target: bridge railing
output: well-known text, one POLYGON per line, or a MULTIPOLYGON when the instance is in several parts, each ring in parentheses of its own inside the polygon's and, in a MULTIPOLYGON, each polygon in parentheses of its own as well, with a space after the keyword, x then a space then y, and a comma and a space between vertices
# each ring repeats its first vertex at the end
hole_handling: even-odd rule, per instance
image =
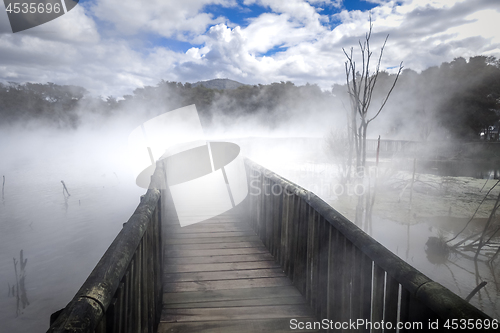
POLYGON ((386 139, 380 140, 380 147, 377 139, 366 139, 366 148, 367 152, 376 152, 378 147, 381 154, 388 153, 394 154, 397 153, 403 153, 414 154, 424 149, 425 147, 425 142, 402 140, 388 140, 386 139))
POLYGON ((162 193, 156 188, 165 188, 163 163, 159 162, 152 178, 151 187, 143 197, 137 208, 98 263, 76 295, 65 308, 51 315, 51 325, 48 332, 114 332, 118 333, 137 332, 155 332, 160 318, 162 306, 162 241, 161 237, 162 211, 162 193))
MULTIPOLYGON (((246 163, 249 182, 249 210, 251 224, 266 246, 279 262, 283 269, 316 312, 318 318, 332 320, 338 323, 363 320, 373 323, 390 322, 395 330, 386 329, 387 332, 395 331, 396 323, 422 322, 425 329, 430 321, 438 319, 441 327, 447 319, 468 319, 491 320, 488 316, 443 286, 433 281, 398 257, 372 238, 313 193, 308 191, 259 165, 247 159, 246 163)), ((370 331, 365 326, 360 331, 370 331)))

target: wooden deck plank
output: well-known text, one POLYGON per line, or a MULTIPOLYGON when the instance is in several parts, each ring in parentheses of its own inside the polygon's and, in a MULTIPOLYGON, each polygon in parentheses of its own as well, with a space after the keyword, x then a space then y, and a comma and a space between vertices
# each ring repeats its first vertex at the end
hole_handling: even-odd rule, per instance
POLYGON ((250 269, 270 268, 281 267, 276 262, 272 261, 254 261, 250 262, 238 262, 224 263, 202 264, 189 264, 169 265, 165 265, 164 270, 166 272, 174 273, 189 272, 227 271, 235 270, 250 269))
MULTIPOLYGON (((290 319, 286 318, 279 318, 277 319, 271 319, 219 321, 208 321, 172 323, 161 323, 158 329, 158 333, 196 333, 200 332, 209 333, 253 333, 258 332, 269 333, 273 332, 277 333, 292 332, 298 331, 290 329, 290 319)), ((300 318, 300 321, 307 322, 311 322, 316 321, 315 318, 310 317, 308 318, 300 318)), ((319 330, 300 330, 300 332, 322 332, 319 330)))
MULTIPOLYGON (((243 214, 226 214, 228 213, 213 217, 197 223, 198 224, 214 223, 219 223, 227 221, 234 221, 242 223, 247 223, 247 219, 245 215, 243 214)), ((167 219, 166 224, 179 224, 179 221, 177 215, 171 214, 166 214, 167 219)))
POLYGON ((208 233, 221 232, 244 231, 252 231, 249 225, 242 223, 218 223, 216 224, 207 224, 203 225, 197 224, 184 227, 178 226, 165 226, 164 233, 169 234, 175 234, 182 233, 180 234, 193 233, 208 233))
POLYGON ((179 257, 193 257, 212 256, 235 255, 255 254, 264 253, 268 252, 266 248, 261 245, 260 247, 240 248, 211 249, 189 250, 169 250, 165 251, 165 255, 170 258, 179 257))
POLYGON ((253 270, 249 269, 243 270, 223 271, 213 272, 201 272, 179 273, 167 273, 163 275, 163 279, 164 283, 181 282, 200 281, 223 280, 227 280, 247 278, 256 278, 275 277, 279 277, 286 276, 281 268, 272 268, 270 269, 257 269, 253 270))
POLYGON ((255 299, 236 300, 226 301, 201 302, 197 303, 178 303, 168 304, 164 305, 164 308, 180 309, 181 308, 210 308, 231 307, 254 306, 277 305, 305 304, 305 299, 301 296, 290 296, 286 297, 265 298, 255 299))
MULTIPOLYGON (((257 253, 259 254, 239 255, 216 256, 204 257, 188 257, 166 258, 165 261, 166 265, 175 265, 182 264, 180 265, 197 264, 225 263, 245 262, 266 261, 274 261, 274 257, 269 253, 257 253)), ((277 263, 274 267, 280 267, 277 263)))
POLYGON ((242 320, 249 319, 256 320, 278 318, 293 318, 310 317, 314 316, 312 309, 305 305, 282 305, 260 306, 233 307, 211 308, 176 309, 171 309, 167 308, 162 311, 161 322, 178 322, 209 321, 242 320))
POLYGON ((261 287, 271 287, 276 286, 291 285, 292 281, 287 277, 271 277, 269 278, 236 279, 232 280, 206 281, 182 282, 163 283, 163 288, 164 292, 174 292, 197 291, 217 290, 228 289, 237 289, 261 287))
POLYGON ((227 243, 250 242, 261 242, 260 238, 254 234, 249 236, 224 237, 218 237, 188 238, 190 239, 184 238, 181 239, 177 238, 172 238, 164 239, 163 242, 165 246, 175 245, 196 244, 221 243, 227 243))
POLYGON ((258 241, 237 241, 235 242, 224 242, 210 243, 178 244, 168 244, 164 246, 167 251, 174 250, 191 250, 214 249, 239 248, 263 247, 262 242, 258 241))
MULTIPOLYGON (((232 224, 230 223, 239 224, 248 224, 245 221, 237 218, 228 218, 226 219, 211 219, 203 221, 196 223, 196 225, 204 225, 223 224, 232 224)), ((180 226, 180 222, 178 220, 176 221, 168 221, 170 222, 163 224, 167 227, 174 226, 180 226)))
POLYGON ((163 304, 190 303, 196 303, 210 301, 229 301, 249 299, 275 298, 286 297, 301 296, 300 292, 292 285, 288 285, 286 286, 268 287, 225 290, 198 291, 194 292, 170 293, 164 293, 163 298, 163 304))
POLYGON ((175 238, 181 239, 184 238, 202 238, 223 237, 227 237, 250 236, 255 236, 254 232, 250 230, 246 231, 241 231, 219 232, 207 232, 185 233, 169 233, 163 232, 164 236, 164 239, 175 238))

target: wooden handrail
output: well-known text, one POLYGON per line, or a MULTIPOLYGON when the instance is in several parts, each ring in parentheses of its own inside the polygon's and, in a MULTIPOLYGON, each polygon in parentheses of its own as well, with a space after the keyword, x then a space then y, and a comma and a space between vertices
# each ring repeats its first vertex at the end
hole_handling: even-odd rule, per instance
POLYGON ((429 319, 440 319, 439 324, 443 325, 447 319, 469 319, 492 320, 490 317, 440 284, 435 282, 394 254, 347 219, 316 195, 248 159, 245 159, 250 187, 249 211, 252 226, 267 247, 310 304, 316 311, 319 318, 337 321, 354 321, 361 319, 372 322, 389 321, 393 324, 420 321, 427 325, 429 319))
POLYGON ((163 163, 158 162, 152 180, 150 188, 144 196, 134 213, 126 223, 75 296, 65 308, 51 316, 51 326, 47 332, 55 333, 70 332, 155 332, 160 319, 162 304, 162 244, 161 233, 162 211, 162 196, 158 188, 165 188, 163 163))

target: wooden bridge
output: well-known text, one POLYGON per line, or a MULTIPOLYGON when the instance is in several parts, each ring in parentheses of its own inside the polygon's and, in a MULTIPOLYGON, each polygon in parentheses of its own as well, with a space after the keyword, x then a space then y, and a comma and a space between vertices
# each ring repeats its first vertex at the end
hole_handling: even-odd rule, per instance
POLYGON ((65 308, 52 315, 49 332, 287 332, 295 331, 304 332, 382 332, 380 322, 386 322, 384 332, 396 332, 397 323, 403 326, 399 332, 426 329, 429 321, 438 319, 441 327, 449 319, 492 320, 488 316, 439 284, 429 279, 374 240, 315 195, 247 159, 248 178, 252 183, 250 194, 240 206, 224 214, 191 226, 180 228, 168 190, 156 190, 166 187, 163 162, 158 162, 151 188, 76 295, 65 308), (328 319, 328 325, 299 329, 324 319, 328 319), (353 328, 352 322, 360 323, 364 323, 353 328))

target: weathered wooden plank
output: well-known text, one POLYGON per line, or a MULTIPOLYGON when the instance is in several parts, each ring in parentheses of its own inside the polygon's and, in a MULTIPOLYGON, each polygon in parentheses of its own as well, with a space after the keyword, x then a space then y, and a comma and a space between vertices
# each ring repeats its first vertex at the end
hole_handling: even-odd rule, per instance
POLYGON ((166 225, 163 231, 167 234, 188 233, 211 233, 220 232, 243 231, 250 231, 252 230, 248 224, 236 223, 220 223, 218 224, 203 224, 205 225, 197 224, 183 227, 177 226, 166 225))
MULTIPOLYGON (((198 222, 182 227, 183 228, 192 228, 196 226, 204 225, 221 224, 221 225, 231 223, 242 225, 247 224, 241 217, 237 216, 232 216, 234 217, 214 218, 198 222)), ((179 223, 175 224, 176 223, 172 224, 165 224, 168 228, 175 227, 181 227, 179 223)))
POLYGON ((281 286, 286 285, 291 285, 291 281, 286 277, 272 277, 270 278, 238 279, 232 280, 206 281, 187 282, 169 283, 164 283, 164 292, 175 292, 198 291, 230 289, 265 287, 281 286))
POLYGON ((191 250, 214 249, 219 249, 240 248, 263 247, 262 242, 258 241, 251 242, 245 241, 240 241, 238 242, 224 242, 210 243, 206 243, 198 244, 200 243, 186 244, 169 244, 165 246, 166 250, 191 250))
POLYGON ((172 245, 195 244, 221 243, 246 242, 261 242, 260 238, 256 234, 248 236, 226 237, 214 237, 192 238, 173 238, 163 239, 163 243, 168 246, 172 245))
POLYGON ((231 307, 254 306, 282 305, 305 304, 305 299, 301 296, 289 296, 285 297, 266 298, 254 299, 235 300, 227 301, 221 301, 190 303, 178 303, 168 304, 164 305, 164 308, 180 309, 181 308, 210 308, 231 307))
MULTIPOLYGON (((320 288, 323 286, 327 286, 329 279, 329 263, 330 241, 330 230, 331 226, 325 221, 323 217, 320 217, 319 223, 318 246, 318 284, 320 288)), ((316 313, 319 318, 327 318, 327 309, 328 297, 327 290, 326 287, 324 292, 320 292, 318 296, 317 301, 316 313)))
POLYGON ((275 318, 289 318, 312 317, 313 314, 311 309, 303 305, 275 305, 277 306, 246 307, 205 308, 185 309, 164 309, 161 319, 162 322, 181 322, 204 321, 214 321, 225 320, 246 319, 257 320, 275 318))
MULTIPOLYGON (((256 232, 265 244, 265 196, 263 192, 264 191, 260 191, 260 196, 256 197, 257 203, 257 213, 256 228, 255 230, 256 232)), ((260 186, 265 186, 264 182, 267 182, 266 178, 261 173, 259 181, 260 186)))
POLYGON ((231 237, 250 236, 254 236, 255 232, 251 230, 247 231, 243 231, 221 232, 213 232, 179 233, 168 233, 164 231, 164 239, 175 238, 179 238, 179 239, 183 238, 187 239, 192 238, 212 238, 231 237))
MULTIPOLYGON (((240 219, 232 218, 234 219, 213 220, 209 220, 198 222, 195 224, 190 226, 198 225, 196 226, 203 226, 222 225, 227 224, 244 225, 248 225, 248 223, 240 219)), ((165 227, 180 227, 180 222, 178 221, 168 221, 170 222, 164 224, 165 227)), ((187 226, 183 227, 181 228, 186 228, 187 226)))
MULTIPOLYGON (((384 300, 385 273, 385 271, 377 265, 375 263, 373 274, 373 297, 372 320, 375 322, 380 322, 383 320, 384 300)), ((376 332, 380 332, 383 330, 373 330, 376 332)))
POLYGON ((248 278, 280 277, 285 276, 284 272, 279 268, 271 268, 269 269, 258 269, 254 270, 250 269, 240 270, 227 271, 209 272, 200 272, 178 273, 166 273, 163 280, 165 283, 176 282, 202 281, 217 280, 224 280, 248 278))
POLYGON ((212 301, 228 301, 248 299, 274 298, 299 296, 301 295, 297 289, 291 285, 286 286, 269 287, 255 288, 250 288, 226 290, 214 290, 190 292, 172 293, 163 293, 163 304, 190 303, 194 303, 212 301))
POLYGON ((248 217, 245 215, 247 214, 239 213, 237 214, 226 214, 213 218, 219 221, 232 220, 237 220, 238 222, 247 223, 248 223, 248 217))
POLYGON ((281 249, 279 261, 282 266, 288 275, 289 263, 289 241, 288 237, 289 233, 288 230, 290 225, 289 220, 291 219, 290 216, 292 210, 291 206, 293 205, 293 197, 289 196, 290 195, 285 195, 283 200, 281 226, 281 235, 280 239, 281 245, 280 244, 281 249))
POLYGON ((115 330, 116 332, 120 332, 124 331, 124 319, 126 314, 125 311, 125 291, 124 284, 122 281, 119 286, 118 293, 117 306, 118 304, 118 313, 116 317, 117 321, 116 323, 115 321, 115 330))
POLYGON ((283 196, 283 192, 281 188, 280 195, 273 198, 274 202, 273 203, 273 221, 274 225, 273 230, 273 249, 272 253, 275 258, 280 258, 281 254, 281 239, 282 217, 283 196))
POLYGON ((308 212, 307 227, 307 241, 306 256, 307 254, 306 263, 306 272, 307 270, 306 279, 306 286, 305 297, 314 308, 313 301, 313 294, 314 296, 314 304, 315 302, 314 288, 312 282, 314 278, 315 273, 314 272, 313 262, 314 236, 314 221, 316 214, 315 210, 308 206, 309 214, 308 212))
MULTIPOLYGON (((386 289, 385 302, 384 319, 386 322, 390 322, 394 324, 397 322, 398 316, 399 287, 399 283, 395 280, 388 274, 386 276, 386 289)), ((385 329, 384 332, 396 332, 395 324, 392 329, 385 329)))
POLYGON ((308 229, 309 207, 304 200, 300 199, 298 207, 297 232, 297 238, 295 256, 294 263, 295 261, 295 266, 293 278, 294 285, 298 287, 299 291, 303 294, 306 294, 307 265, 307 251, 308 229))
POLYGON ((164 271, 166 272, 177 273, 184 272, 223 271, 249 269, 272 268, 279 267, 279 265, 273 261, 259 261, 255 262, 242 262, 224 263, 202 264, 193 264, 165 265, 164 271))
MULTIPOLYGON (((363 276, 361 275, 362 271, 361 272, 362 267, 363 253, 357 248, 353 246, 352 249, 352 260, 351 264, 352 268, 351 289, 351 300, 350 304, 351 308, 351 318, 354 320, 361 318, 361 314, 362 304, 363 300, 360 293, 362 290, 362 280, 363 276)), ((365 329, 360 331, 365 332, 365 329)))
MULTIPOLYGON (((161 323, 158 329, 158 333, 194 333, 198 332, 211 333, 238 333, 273 332, 278 333, 298 331, 290 329, 290 319, 286 318, 273 318, 271 319, 235 320, 227 321, 208 321, 172 323, 161 323)), ((301 322, 312 322, 317 321, 314 317, 304 317, 299 320, 301 322)), ((312 329, 304 329, 299 332, 320 332, 320 330, 312 329)))
MULTIPOLYGON (((262 241, 270 251, 271 254, 273 254, 273 234, 274 230, 273 217, 273 202, 275 196, 266 191, 264 194, 264 199, 265 229, 265 241, 262 241)), ((268 180, 269 182, 268 188, 270 188, 275 184, 268 180)))
POLYGON ((298 220, 300 219, 299 214, 300 208, 300 204, 301 200, 299 196, 294 195, 293 204, 293 209, 291 212, 291 218, 289 218, 288 238, 289 248, 288 259, 289 257, 289 267, 288 271, 285 270, 290 278, 293 279, 294 272, 295 266, 295 254, 297 249, 298 235, 298 220))
MULTIPOLYGON (((215 217, 199 222, 195 223, 198 225, 202 225, 218 223, 235 223, 244 224, 248 223, 247 219, 242 216, 236 215, 229 215, 225 216, 215 217)), ((167 226, 171 226, 180 225, 179 221, 177 217, 168 219, 168 217, 167 218, 167 222, 163 224, 167 226)))
POLYGON ((366 320, 370 320, 371 314, 371 306, 372 284, 372 277, 373 263, 371 259, 367 256, 363 254, 361 262, 361 290, 359 291, 360 303, 361 308, 360 313, 361 318, 366 320))
MULTIPOLYGON (((259 254, 238 255, 216 256, 207 257, 203 256, 197 257, 190 257, 168 258, 165 259, 165 264, 170 265, 175 265, 180 264, 184 265, 191 264, 200 264, 223 263, 248 262, 261 261, 274 261, 274 258, 268 253, 257 253, 259 254)), ((277 265, 272 267, 277 267, 280 265, 276 264, 277 265)))
POLYGON ((399 318, 401 322, 405 322, 409 321, 410 313, 410 300, 411 296, 409 292, 409 291, 404 288, 401 288, 400 303, 400 307, 399 311, 400 313, 399 318))
POLYGON ((268 253, 267 249, 263 246, 258 246, 260 247, 240 248, 212 249, 190 250, 169 250, 165 251, 165 256, 170 258, 179 257, 199 257, 203 256, 240 255, 251 254, 264 253, 268 253))
MULTIPOLYGON (((345 246, 346 238, 336 229, 331 227, 331 241, 329 261, 330 261, 329 265, 328 296, 328 318, 338 322, 343 321, 346 316, 344 314, 343 303, 342 301, 345 296, 346 292, 343 284, 345 267, 347 266, 345 252, 345 246)), ((318 289, 320 289, 321 285, 318 285, 318 289)))

